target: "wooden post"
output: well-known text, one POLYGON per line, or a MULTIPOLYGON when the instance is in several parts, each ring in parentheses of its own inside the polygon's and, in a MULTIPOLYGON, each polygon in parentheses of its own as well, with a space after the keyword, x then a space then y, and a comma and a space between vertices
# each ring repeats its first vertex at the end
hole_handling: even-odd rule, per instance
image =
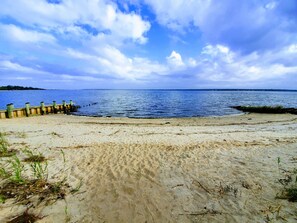
POLYGON ((9 103, 11 104, 7 104, 7 117, 9 118, 13 118, 14 115, 13 114, 14 107, 13 103, 9 103))
POLYGON ((74 110, 73 107, 73 101, 71 99, 69 104, 70 106, 70 111, 72 112, 74 110))
POLYGON ((68 113, 67 112, 66 101, 64 99, 62 102, 64 114, 68 113))
POLYGON ((53 111, 55 115, 57 113, 56 102, 57 101, 53 101, 53 111))
POLYGON ((41 111, 41 115, 44 115, 45 113, 45 106, 43 100, 40 104, 41 111))
POLYGON ((26 117, 30 116, 30 104, 28 101, 25 105, 26 116, 28 116, 26 117))

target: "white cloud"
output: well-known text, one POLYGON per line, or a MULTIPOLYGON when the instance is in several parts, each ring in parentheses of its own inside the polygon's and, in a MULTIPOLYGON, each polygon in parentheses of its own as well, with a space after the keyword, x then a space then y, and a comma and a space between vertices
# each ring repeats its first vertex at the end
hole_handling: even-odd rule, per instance
POLYGON ((88 25, 100 31, 105 30, 109 30, 112 36, 120 41, 122 39, 131 39, 140 43, 145 43, 146 41, 145 33, 150 29, 150 23, 143 20, 140 16, 133 13, 124 13, 118 10, 116 5, 112 3, 106 3, 106 1, 100 0, 77 1, 75 0, 65 0, 58 4, 50 4, 46 1, 34 0, 26 1, 28 0, 1 0, 0 15, 13 17, 17 21, 33 28, 38 27, 43 30, 55 32, 56 30, 68 32, 72 31, 77 34, 77 29, 73 29, 73 26, 77 24, 88 25))
MULTIPOLYGON (((56 66, 62 67, 75 74, 64 74, 63 79, 68 80, 78 80, 91 81, 102 75, 123 79, 136 80, 136 79, 148 76, 153 73, 160 73, 164 72, 165 67, 158 63, 145 58, 137 57, 129 57, 122 53, 121 49, 127 41, 142 44, 147 43, 146 33, 150 28, 150 23, 142 19, 142 17, 132 12, 121 12, 113 1, 97 0, 80 1, 74 0, 65 0, 58 4, 50 4, 46 1, 34 0, 29 1, 25 0, 5 0, 1 1, 0 16, 12 18, 22 24, 21 26, 0 24, 0 41, 4 40, 8 42, 14 41, 14 47, 18 47, 19 51, 26 52, 26 58, 21 58, 29 60, 32 55, 46 54, 45 58, 39 59, 37 55, 32 61, 37 61, 47 67, 53 62, 56 66), (35 48, 35 43, 48 43, 46 44, 37 44, 35 48), (49 46, 49 43, 54 44, 54 46, 49 46), (81 76, 77 75, 79 72, 81 76)), ((40 72, 45 68, 35 69, 17 64, 9 61, 5 61, 1 69, 9 70, 12 72, 32 72, 32 74, 40 72)), ((52 72, 43 71, 50 75, 52 72)), ((63 72, 63 69, 58 72, 63 72)))
MULTIPOLYGON (((202 50, 200 56, 190 57, 176 50, 181 48, 172 49, 171 53, 163 59, 163 63, 134 54, 124 54, 132 48, 132 52, 137 51, 140 44, 144 44, 148 41, 146 34, 150 28, 151 24, 136 13, 127 11, 127 6, 123 2, 126 12, 120 11, 115 2, 102 0, 90 0, 86 1, 70 0, 64 0, 59 4, 50 4, 45 1, 37 0, 1 0, 0 16, 11 18, 21 25, 14 25, 0 24, 0 41, 6 42, 13 41, 11 45, 13 50, 20 52, 7 58, 0 58, 0 70, 14 74, 11 78, 21 80, 23 73, 27 81, 45 76, 47 82, 54 82, 60 79, 68 83, 78 81, 86 83, 97 83, 105 79, 105 83, 118 81, 137 82, 170 80, 182 78, 190 80, 191 84, 196 82, 241 84, 252 83, 273 79, 277 77, 284 77, 297 75, 297 48, 296 41, 291 41, 291 35, 276 35, 287 31, 283 28, 290 27, 285 19, 278 22, 281 17, 270 16, 278 9, 280 3, 270 4, 259 8, 257 4, 251 5, 248 0, 240 4, 233 0, 224 0, 217 2, 210 0, 145 0, 153 9, 156 14, 158 22, 178 32, 171 32, 170 37, 174 44, 181 44, 184 48, 187 44, 181 38, 180 33, 186 34, 188 28, 199 28, 203 34, 203 41, 209 42, 202 50), (259 41, 264 42, 262 50, 257 48, 259 41), (269 43, 277 47, 267 47, 269 43), (22 61, 21 65, 14 61, 22 61), (39 55, 45 55, 42 59, 39 55)), ((199 48, 195 45, 192 50, 199 48)), ((192 56, 200 53, 193 52, 192 56)))
POLYGON ((296 12, 296 7, 295 0, 279 1, 249 1, 227 0, 213 1, 215 0, 144 0, 152 9, 156 16, 158 22, 162 25, 179 32, 183 33, 187 32, 187 29, 195 27, 201 31, 206 41, 213 45, 218 44, 228 45, 232 49, 238 49, 244 52, 249 53, 255 50, 265 50, 271 48, 281 47, 293 41, 296 41, 296 25, 297 19, 296 15, 289 17, 283 10, 291 8, 291 12, 296 12))
POLYGON ((297 44, 293 44, 288 47, 288 52, 291 53, 297 53, 297 44))
POLYGON ((258 53, 252 53, 248 55, 241 55, 231 51, 231 50, 224 46, 220 45, 212 46, 214 45, 207 45, 203 50, 200 57, 200 61, 196 67, 197 71, 196 76, 206 80, 231 82, 236 83, 241 83, 253 81, 262 81, 288 75, 297 75, 297 65, 286 66, 278 61, 285 57, 288 57, 289 52, 287 46, 281 51, 274 52, 274 51, 263 54, 259 57, 258 53))
POLYGON ((180 54, 174 51, 172 51, 170 56, 169 56, 166 58, 169 65, 173 66, 174 67, 179 67, 184 66, 184 64, 182 58, 180 54))
POLYGON ((206 45, 202 50, 201 54, 206 55, 205 59, 210 58, 213 60, 218 60, 223 61, 227 63, 231 63, 233 62, 234 54, 235 53, 231 52, 229 48, 225 46, 219 44, 214 46, 209 44, 210 45, 206 45))
POLYGON ((188 64, 190 67, 194 67, 197 66, 197 61, 195 60, 196 59, 190 58, 188 60, 188 64))
POLYGON ((21 28, 14 25, 1 25, 0 23, 0 31, 2 36, 5 35, 6 39, 9 40, 22 42, 27 43, 36 43, 40 42, 49 43, 53 43, 57 40, 52 35, 38 32, 37 31, 27 30, 21 28))
POLYGON ((24 66, 21 65, 17 63, 12 62, 8 60, 3 60, 5 61, 0 61, 0 70, 12 71, 16 71, 26 73, 37 73, 39 72, 31 68, 24 66))
POLYGON ((103 74, 121 78, 124 79, 136 80, 144 77, 148 77, 152 74, 164 74, 169 71, 167 67, 158 63, 145 58, 138 57, 134 57, 130 58, 126 56, 119 50, 111 46, 106 45, 101 47, 97 49, 96 53, 92 54, 93 55, 77 51, 73 49, 68 49, 65 54, 80 60, 80 63, 83 63, 83 71, 95 75, 99 75, 103 74))

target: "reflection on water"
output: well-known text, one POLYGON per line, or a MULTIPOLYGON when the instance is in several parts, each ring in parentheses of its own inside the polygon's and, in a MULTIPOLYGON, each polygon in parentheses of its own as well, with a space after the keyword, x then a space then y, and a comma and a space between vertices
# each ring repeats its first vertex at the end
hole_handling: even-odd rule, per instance
POLYGON ((297 92, 277 91, 218 91, 172 90, 46 90, 42 91, 0 91, 0 108, 5 109, 7 103, 14 103, 16 108, 23 107, 26 102, 30 102, 33 105, 39 105, 42 100, 47 104, 51 104, 54 99, 60 104, 63 100, 69 101, 71 99, 77 104, 82 106, 94 103, 98 104, 81 108, 78 113, 79 115, 100 116, 127 117, 184 117, 207 116, 215 116, 235 114, 241 113, 229 107, 237 105, 282 105, 288 107, 297 107, 297 92))

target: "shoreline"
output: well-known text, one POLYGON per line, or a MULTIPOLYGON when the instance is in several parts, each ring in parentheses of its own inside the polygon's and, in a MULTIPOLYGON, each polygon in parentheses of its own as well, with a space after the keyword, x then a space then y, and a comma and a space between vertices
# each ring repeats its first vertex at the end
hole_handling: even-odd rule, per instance
POLYGON ((93 115, 88 115, 80 114, 70 113, 70 115, 77 116, 87 117, 100 118, 121 118, 138 119, 179 119, 196 118, 204 118, 221 117, 238 116, 247 114, 251 114, 248 112, 240 112, 236 114, 214 115, 202 116, 188 116, 170 117, 161 117, 163 116, 157 117, 142 117, 124 116, 109 116, 97 115, 99 116, 93 115))
MULTIPOLYGON (((48 182, 55 182, 64 178, 71 188, 76 188, 81 181, 83 183, 76 194, 66 193, 65 200, 58 200, 52 204, 41 203, 34 208, 29 208, 30 212, 45 217, 36 222, 63 222, 67 219, 71 222, 205 222, 261 222, 267 219, 277 221, 280 217, 289 221, 296 221, 296 203, 274 198, 284 187, 277 181, 283 176, 278 167, 278 158, 282 169, 289 170, 296 167, 297 153, 297 116, 288 114, 277 115, 269 114, 242 114, 234 116, 146 119, 115 118, 79 116, 58 114, 25 118, 6 119, 0 120, 0 131, 5 132, 11 148, 20 151, 16 154, 22 160, 25 155, 21 152, 24 147, 44 155, 48 160, 48 182), (65 162, 60 152, 63 151, 65 162)), ((6 221, 26 210, 27 206, 14 204, 13 199, 8 199, 4 204, 0 204, 0 221, 6 221)), ((7 158, 0 158, 2 165, 7 158)))

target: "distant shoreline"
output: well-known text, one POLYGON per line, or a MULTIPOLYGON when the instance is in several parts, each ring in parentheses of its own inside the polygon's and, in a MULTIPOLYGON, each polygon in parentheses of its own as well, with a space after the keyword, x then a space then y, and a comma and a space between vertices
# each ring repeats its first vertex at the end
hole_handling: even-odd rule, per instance
POLYGON ((0 86, 0 91, 3 90, 46 90, 53 91, 51 90, 64 91, 82 91, 95 90, 102 91, 100 90, 117 91, 245 91, 264 92, 297 92, 297 89, 249 89, 201 89, 103 89, 105 88, 99 89, 101 88, 97 89, 47 89, 30 87, 14 86, 0 86))
POLYGON ((121 91, 121 90, 126 91, 264 91, 281 92, 297 92, 297 88, 296 90, 290 89, 46 89, 49 90, 100 90, 121 91))
POLYGON ((46 89, 38 88, 30 87, 16 86, 8 85, 6 86, 0 86, 0 91, 3 90, 44 90, 46 89))

